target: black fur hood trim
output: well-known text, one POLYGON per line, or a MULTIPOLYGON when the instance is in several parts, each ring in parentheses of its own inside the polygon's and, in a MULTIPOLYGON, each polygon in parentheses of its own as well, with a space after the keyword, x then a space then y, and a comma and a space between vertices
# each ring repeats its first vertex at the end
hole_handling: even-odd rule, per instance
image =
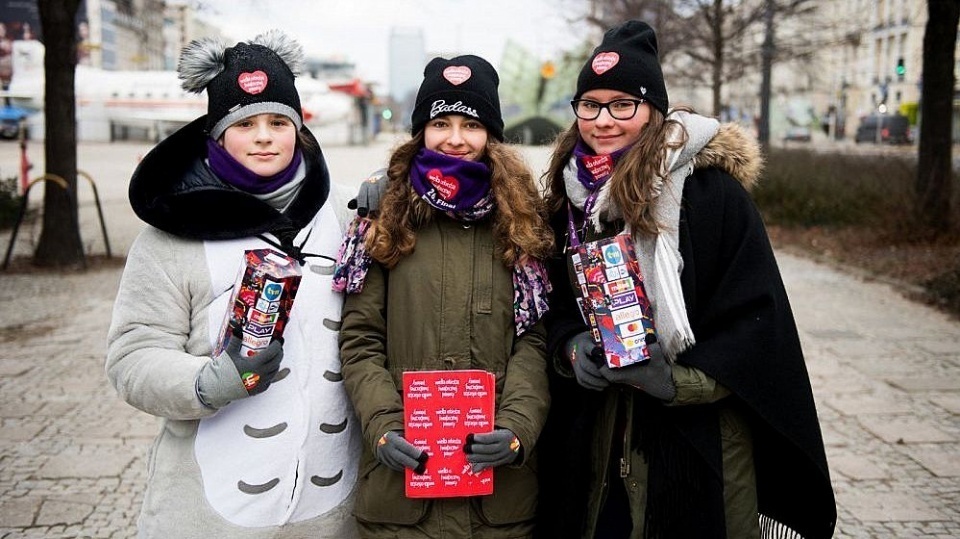
MULTIPOLYGON (((252 195, 223 182, 206 166, 206 116, 202 116, 164 139, 143 158, 133 174, 129 188, 131 206, 139 218, 148 224, 179 237, 201 240, 224 240, 241 238, 279 230, 298 230, 310 222, 329 196, 330 186, 329 172, 321 150, 310 151, 301 147, 306 168, 306 176, 295 200, 282 213, 252 195)), ((316 142, 305 126, 301 131, 316 142)))

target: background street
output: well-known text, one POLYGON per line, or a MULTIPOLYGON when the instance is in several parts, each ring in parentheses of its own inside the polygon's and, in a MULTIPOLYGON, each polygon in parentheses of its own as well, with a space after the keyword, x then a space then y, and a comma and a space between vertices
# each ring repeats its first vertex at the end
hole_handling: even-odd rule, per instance
MULTIPOLYGON (((836 538, 960 537, 960 347, 960 321, 903 298, 896 286, 779 251, 778 258, 800 331, 823 429, 839 511, 836 538)), ((122 263, 98 265, 82 273, 27 272, 0 273, 0 502, 0 538, 122 538, 135 536, 135 523, 146 478, 146 453, 159 421, 121 402, 104 375, 105 340, 122 263)), ((126 193, 129 175, 150 144, 126 143, 81 143, 78 166, 96 179, 114 257, 124 255, 142 225, 129 208, 126 193)), ((329 146, 323 148, 335 182, 353 185, 383 164, 394 140, 381 139, 367 147, 329 146)), ((105 251, 89 186, 81 180, 79 191, 82 238, 88 253, 101 254, 105 251)), ((0 178, 17 175, 20 149, 14 141, 0 143, 0 178)), ((39 227, 22 227, 14 255, 30 255, 39 227)), ((532 146, 524 150, 534 171, 543 170, 550 148, 532 146)), ((34 178, 44 170, 40 143, 29 143, 34 178)), ((44 190, 39 186, 30 194, 34 206, 38 206, 44 190)), ((11 232, 0 232, 0 245, 6 250, 11 232)))

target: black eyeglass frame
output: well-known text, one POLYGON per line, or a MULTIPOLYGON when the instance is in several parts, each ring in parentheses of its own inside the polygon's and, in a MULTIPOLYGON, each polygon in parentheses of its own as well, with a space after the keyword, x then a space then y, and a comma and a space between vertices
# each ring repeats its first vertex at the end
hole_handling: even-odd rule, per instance
POLYGON ((646 102, 644 99, 634 98, 621 98, 606 102, 600 102, 588 99, 578 99, 569 101, 577 118, 590 121, 595 120, 599 117, 603 109, 607 109, 608 113, 613 118, 617 120, 629 120, 635 117, 640 105, 646 102), (625 117, 620 117, 614 113, 610 105, 621 102, 629 102, 634 105, 632 113, 625 117), (585 102, 597 105, 596 115, 590 117, 586 117, 581 115, 578 110, 578 104, 585 102))

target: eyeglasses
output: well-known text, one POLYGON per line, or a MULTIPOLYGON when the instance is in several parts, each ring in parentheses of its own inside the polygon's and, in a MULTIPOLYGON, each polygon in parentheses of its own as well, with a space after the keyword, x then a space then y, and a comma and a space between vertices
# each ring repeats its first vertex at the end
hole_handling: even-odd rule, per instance
POLYGON ((634 117, 640 105, 646 102, 642 99, 627 99, 625 98, 603 103, 587 99, 572 100, 571 103, 575 114, 579 119, 588 120, 594 120, 598 118, 602 110, 606 108, 611 117, 618 120, 628 120, 634 117))

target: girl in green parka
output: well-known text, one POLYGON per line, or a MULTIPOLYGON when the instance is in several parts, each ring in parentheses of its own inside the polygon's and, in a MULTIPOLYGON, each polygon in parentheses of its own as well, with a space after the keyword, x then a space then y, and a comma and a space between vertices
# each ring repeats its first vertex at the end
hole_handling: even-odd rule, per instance
POLYGON ((348 293, 340 335, 343 380, 360 417, 364 442, 356 513, 363 537, 512 538, 531 537, 537 500, 536 443, 547 414, 549 397, 545 358, 545 335, 541 321, 550 287, 540 260, 549 254, 553 242, 531 174, 517 153, 502 143, 503 129, 494 67, 480 57, 467 55, 451 59, 435 58, 426 67, 412 116, 412 139, 394 150, 385 173, 387 185, 377 220, 358 219, 344 241, 334 282, 348 293), (421 471, 430 465, 426 453, 404 437, 404 406, 400 391, 403 371, 477 369, 494 373, 496 399, 493 431, 476 433, 463 447, 473 471, 494 468, 494 493, 487 496, 425 499, 405 497, 405 468, 421 471))

